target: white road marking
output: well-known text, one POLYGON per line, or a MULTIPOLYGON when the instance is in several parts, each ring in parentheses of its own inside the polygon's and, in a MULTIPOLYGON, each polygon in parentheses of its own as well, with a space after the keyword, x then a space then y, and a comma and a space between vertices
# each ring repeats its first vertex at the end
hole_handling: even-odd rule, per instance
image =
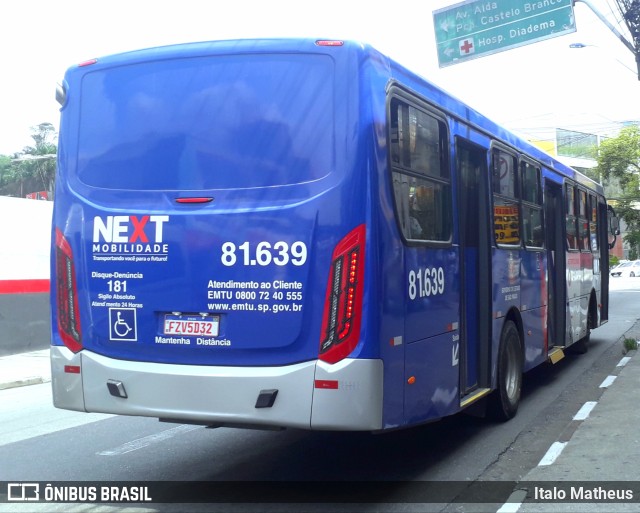
POLYGON ((554 442, 539 463, 538 466, 546 466, 550 465, 555 462, 555 461, 560 455, 563 450, 567 444, 567 442, 554 442))
POLYGON ((617 367, 621 367, 626 365, 631 359, 631 357, 623 357, 617 365, 617 367))
POLYGON ((179 425, 179 426, 163 431, 159 433, 131 441, 117 447, 96 453, 97 455, 106 456, 115 456, 124 454, 147 447, 150 445, 164 441, 174 437, 194 430, 203 428, 203 426, 195 425, 179 425))
POLYGON ((589 415, 595 406, 596 406, 597 402, 593 401, 589 401, 584 404, 576 414, 573 418, 573 420, 582 421, 586 419, 589 415))
POLYGON ((609 376, 600 384, 599 388, 606 388, 610 386, 616 380, 617 376, 609 376))
POLYGON ((522 505, 526 497, 526 492, 523 490, 517 490, 510 496, 508 500, 496 513, 517 513, 522 505))

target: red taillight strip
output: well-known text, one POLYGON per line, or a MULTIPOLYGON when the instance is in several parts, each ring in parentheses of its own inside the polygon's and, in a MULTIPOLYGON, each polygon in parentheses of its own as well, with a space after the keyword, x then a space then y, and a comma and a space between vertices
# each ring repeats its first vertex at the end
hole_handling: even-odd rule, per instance
POLYGON ((93 58, 95 59, 90 59, 86 61, 82 62, 78 64, 78 67, 84 67, 92 65, 97 63, 97 59, 93 58))
POLYGON ((344 41, 340 40, 318 40, 314 43, 318 46, 328 46, 333 47, 338 46, 342 46, 344 45, 344 41))
POLYGON ((337 390, 339 387, 339 382, 336 380, 315 380, 314 385, 315 388, 322 389, 330 389, 337 390))
POLYGON ((366 226, 362 224, 353 230, 337 244, 332 256, 331 270, 327 286, 320 343, 319 358, 328 363, 336 363, 344 358, 353 351, 359 340, 364 284, 364 253, 366 233, 366 226))
POLYGON ((180 198, 176 198, 175 200, 177 203, 186 204, 190 204, 207 203, 211 202, 215 198, 211 197, 184 197, 180 198))
POLYGON ((60 337, 65 345, 73 352, 77 352, 82 349, 80 320, 75 271, 71 247, 60 230, 56 228, 56 286, 57 324, 60 337))

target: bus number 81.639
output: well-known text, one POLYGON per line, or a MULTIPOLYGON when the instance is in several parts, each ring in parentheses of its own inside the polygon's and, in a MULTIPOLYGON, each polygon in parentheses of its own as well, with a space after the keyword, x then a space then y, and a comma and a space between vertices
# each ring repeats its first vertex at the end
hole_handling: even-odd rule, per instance
POLYGON ((408 275, 409 287, 409 299, 414 300, 420 298, 443 294, 445 289, 444 271, 442 267, 436 268, 427 268, 415 271, 411 270, 408 275))
POLYGON ((242 253, 240 263, 246 266, 266 266, 273 264, 280 266, 284 266, 290 263, 296 266, 301 266, 306 262, 307 256, 307 248, 305 243, 298 241, 294 242, 290 245, 283 241, 276 242, 272 246, 269 242, 261 241, 253 249, 249 242, 245 242, 238 246, 232 242, 224 242, 221 247, 222 252, 221 257, 221 263, 226 266, 233 266, 238 262, 237 251, 242 253))

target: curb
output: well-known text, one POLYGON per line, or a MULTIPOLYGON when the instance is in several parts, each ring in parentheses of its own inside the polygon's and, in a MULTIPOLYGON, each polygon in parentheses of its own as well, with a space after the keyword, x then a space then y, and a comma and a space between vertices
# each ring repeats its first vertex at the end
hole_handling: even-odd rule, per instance
POLYGON ((10 382, 0 383, 0 390, 5 390, 25 386, 39 384, 47 383, 51 381, 51 379, 46 377, 38 376, 34 376, 15 380, 10 382))

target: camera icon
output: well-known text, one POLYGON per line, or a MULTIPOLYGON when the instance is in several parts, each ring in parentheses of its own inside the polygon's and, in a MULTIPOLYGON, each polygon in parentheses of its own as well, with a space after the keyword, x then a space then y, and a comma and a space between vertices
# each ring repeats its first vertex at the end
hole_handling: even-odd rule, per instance
POLYGON ((39 483, 8 483, 7 496, 8 501, 22 502, 35 501, 40 501, 39 487, 39 483))

